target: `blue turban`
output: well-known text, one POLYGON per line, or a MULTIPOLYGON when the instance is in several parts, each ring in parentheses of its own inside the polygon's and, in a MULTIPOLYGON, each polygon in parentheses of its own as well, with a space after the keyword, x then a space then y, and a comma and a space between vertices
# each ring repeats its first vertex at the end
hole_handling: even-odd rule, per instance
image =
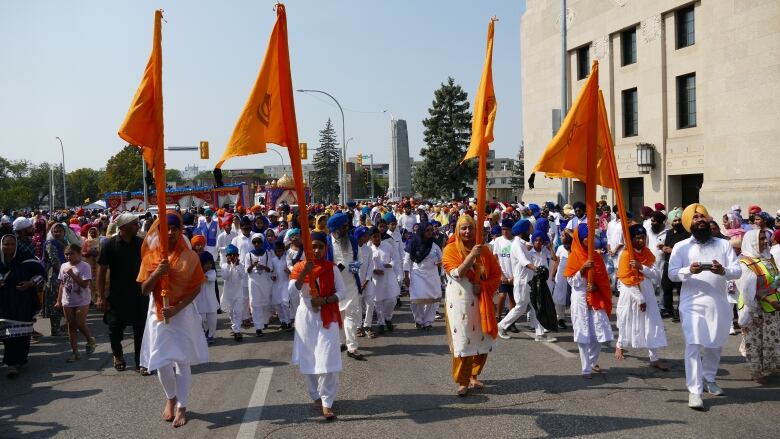
POLYGON ((535 241, 538 237, 542 240, 542 244, 545 244, 549 242, 549 237, 546 232, 543 232, 539 230, 535 231, 531 238, 531 242, 535 241))
POLYGON ((578 236, 581 242, 584 242, 588 235, 588 228, 586 223, 580 223, 577 228, 577 230, 578 236))
MULTIPOLYGON (((239 254, 239 250, 235 245, 231 244, 230 244, 225 247, 225 254, 228 255, 234 254, 238 255, 239 254)), ((203 253, 207 253, 209 252, 205 252, 203 253)))
POLYGON ((502 227, 498 225, 491 227, 490 235, 500 235, 502 232, 502 227))
POLYGON ((555 206, 555 204, 551 201, 549 201, 545 203, 545 207, 549 210, 551 211, 554 210, 555 206))
POLYGON ((358 240, 365 235, 368 234, 369 230, 367 227, 361 226, 359 227, 358 227, 354 230, 353 235, 356 240, 358 240))
POLYGON ((166 214, 168 226, 172 226, 177 228, 181 228, 181 220, 178 214, 170 213, 166 214))
POLYGON ((342 212, 338 212, 329 218, 327 222, 327 227, 332 231, 340 229, 347 224, 348 220, 348 216, 342 212))
POLYGON ((539 205, 535 204, 531 203, 533 204, 529 204, 528 207, 531 211, 533 216, 537 219, 540 215, 540 209, 539 205))
POLYGON ((507 228, 511 229, 513 227, 514 223, 511 219, 507 218, 506 218, 502 220, 500 226, 502 228, 507 228))
POLYGON ((572 209, 579 209, 577 208, 584 210, 586 209, 586 207, 584 203, 580 201, 576 201, 578 202, 574 202, 572 206, 572 209))
POLYGON ((354 209, 356 206, 357 205, 355 201, 348 201, 347 203, 347 207, 351 208, 349 209, 354 209))
POLYGON ((535 231, 540 231, 544 233, 548 233, 550 228, 550 224, 548 220, 545 218, 538 218, 534 225, 535 229, 535 231))
POLYGON ((441 225, 441 223, 437 221, 433 220, 429 223, 434 227, 440 227, 441 225))
POLYGON ((204 215, 207 216, 212 216, 214 214, 213 210, 209 209, 207 209, 204 211, 204 215))
POLYGON ((364 206, 361 210, 361 214, 363 215, 367 215, 369 214, 371 210, 368 206, 364 206))
POLYGON ((202 265, 208 262, 214 263, 214 261, 213 257, 210 252, 206 251, 203 251, 203 252, 199 254, 199 257, 201 265, 202 265))
POLYGON ((527 234, 530 230, 531 226, 531 222, 526 219, 522 219, 516 222, 512 228, 512 232, 514 235, 527 234))
POLYGON ((320 232, 314 231, 311 234, 311 240, 314 241, 319 241, 325 243, 327 243, 327 236, 324 232, 320 232))
POLYGON ((384 214, 383 219, 387 224, 389 224, 393 222, 397 222, 397 220, 394 214, 393 213, 388 211, 384 214))
POLYGON ((645 228, 640 224, 634 224, 629 227, 629 235, 633 238, 639 235, 646 235, 647 233, 645 228))

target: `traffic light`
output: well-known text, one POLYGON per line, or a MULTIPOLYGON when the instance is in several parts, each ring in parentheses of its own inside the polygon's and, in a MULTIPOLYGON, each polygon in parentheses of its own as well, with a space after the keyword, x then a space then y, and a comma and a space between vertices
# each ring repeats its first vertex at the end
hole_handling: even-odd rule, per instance
POLYGON ((363 158, 362 154, 358 154, 356 158, 358 167, 359 166, 362 167, 363 163, 363 158))
POLYGON ((306 160, 307 158, 307 143, 299 143, 299 147, 300 157, 301 160, 306 160))
POLYGON ((207 141, 200 141, 200 158, 206 160, 204 159, 209 159, 209 142, 207 141))

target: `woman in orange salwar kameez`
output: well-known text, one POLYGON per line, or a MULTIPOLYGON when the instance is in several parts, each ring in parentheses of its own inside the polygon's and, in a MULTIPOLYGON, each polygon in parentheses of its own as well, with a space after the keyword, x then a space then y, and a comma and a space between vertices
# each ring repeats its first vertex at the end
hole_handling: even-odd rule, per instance
POLYGON ((447 275, 446 302, 446 317, 449 343, 453 358, 452 375, 458 386, 457 395, 465 396, 469 389, 478 389, 485 386, 477 378, 483 369, 487 359, 487 354, 493 350, 497 333, 493 296, 500 282, 501 272, 496 259, 487 246, 475 243, 475 221, 470 215, 461 215, 456 224, 455 232, 444 249, 442 262, 447 275))

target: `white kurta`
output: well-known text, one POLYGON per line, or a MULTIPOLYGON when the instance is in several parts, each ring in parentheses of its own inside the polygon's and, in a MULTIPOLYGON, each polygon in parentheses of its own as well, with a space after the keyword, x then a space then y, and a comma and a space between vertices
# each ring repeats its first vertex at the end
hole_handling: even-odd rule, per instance
POLYGON ((287 264, 286 255, 283 254, 282 257, 277 257, 275 254, 270 257, 273 268, 273 274, 275 277, 272 287, 271 304, 274 305, 289 303, 289 274, 285 271, 287 268, 287 264))
POLYGON ((419 263, 412 261, 409 254, 405 252, 404 261, 404 271, 410 271, 410 284, 409 288, 411 301, 422 300, 440 300, 441 296, 441 285, 439 271, 439 266, 442 261, 442 249, 435 243, 433 243, 430 251, 423 260, 419 263))
POLYGON ((351 306, 353 301, 359 300, 359 294, 354 274, 349 270, 350 264, 354 261, 351 243, 344 252, 337 241, 331 234, 333 245, 333 263, 336 265, 341 264, 345 267, 343 271, 337 269, 338 275, 341 279, 345 287, 345 296, 340 300, 339 305, 340 310, 345 310, 351 306))
MULTIPOLYGON (((296 295, 300 297, 299 305, 296 311, 294 343, 292 353, 292 364, 298 365, 301 374, 321 374, 341 371, 342 367, 340 347, 340 329, 337 322, 332 322, 328 328, 324 328, 320 312, 313 312, 311 305, 309 285, 305 283, 300 291, 295 288, 295 280, 291 279, 289 283, 289 295, 296 295)), ((333 266, 336 294, 341 301, 346 295, 345 286, 338 268, 333 266)))
POLYGON ((572 288, 570 313, 571 313, 573 336, 573 342, 588 344, 592 342, 589 329, 592 324, 596 338, 599 343, 607 342, 613 340, 613 335, 610 320, 605 310, 595 310, 587 305, 586 297, 587 279, 582 277, 579 271, 573 276, 567 279, 572 288))
POLYGON ((556 272, 554 275, 554 281, 555 283, 552 295, 553 301, 556 305, 565 305, 568 292, 568 283, 564 275, 564 273, 569 254, 569 251, 562 245, 557 248, 556 255, 559 260, 556 272))
POLYGON ((454 277, 456 269, 447 275, 446 302, 446 312, 447 328, 451 351, 454 357, 462 357, 486 354, 493 351, 495 344, 495 339, 483 333, 481 323, 479 309, 479 298, 473 295, 473 285, 467 277, 454 277))
POLYGON ((150 294, 150 302, 142 344, 140 365, 152 371, 171 364, 173 362, 192 365, 208 362, 208 347, 202 325, 202 318, 192 302, 170 319, 167 324, 162 320, 157 320, 155 303, 150 294))
POLYGON ((395 298, 400 294, 400 290, 395 272, 395 253, 390 243, 386 241, 382 241, 378 247, 371 244, 373 264, 375 269, 384 271, 383 275, 372 274, 371 287, 376 301, 380 301, 395 298), (390 263, 391 267, 385 265, 390 263))
POLYGON ((226 308, 225 311, 229 311, 232 304, 240 304, 239 300, 243 300, 243 292, 247 284, 247 275, 246 270, 241 263, 234 265, 226 262, 221 265, 221 276, 224 282, 222 287, 220 300, 222 306, 226 308))
POLYGON ((721 348, 728 338, 733 316, 732 307, 727 298, 727 281, 739 278, 741 274, 738 259, 728 240, 713 238, 702 244, 691 237, 676 244, 671 253, 668 269, 669 278, 674 282, 682 282, 680 294, 679 312, 686 344, 697 344, 707 348, 721 348), (725 275, 717 275, 707 270, 697 274, 691 274, 690 265, 694 262, 712 263, 715 259, 725 267, 725 275))
POLYGON ((205 273, 206 279, 202 285, 199 293, 193 302, 195 305, 199 313, 207 313, 212 312, 216 313, 219 308, 219 304, 216 297, 215 291, 216 271, 213 269, 205 273))
MULTIPOLYGON (((267 272, 264 270, 260 270, 258 266, 248 274, 248 281, 250 302, 252 307, 270 305, 272 292, 273 282, 271 278, 273 271, 267 272)), ((244 260, 244 268, 248 270, 253 262, 259 262, 259 265, 267 266, 273 270, 270 252, 267 252, 260 256, 253 255, 252 253, 246 253, 244 260)))
POLYGON ((230 234, 223 230, 217 237, 216 242, 216 246, 219 257, 219 261, 225 261, 225 250, 227 246, 232 243, 233 239, 237 236, 236 232, 231 230, 230 234))
POLYGON ((667 341, 663 323, 655 296, 655 284, 660 283, 660 274, 654 266, 649 267, 645 266, 642 271, 644 278, 638 286, 627 286, 618 280, 618 290, 620 294, 616 309, 617 325, 619 333, 618 340, 624 348, 628 347, 653 349, 667 346, 667 341), (639 305, 645 303, 647 309, 643 312, 639 309, 639 305))

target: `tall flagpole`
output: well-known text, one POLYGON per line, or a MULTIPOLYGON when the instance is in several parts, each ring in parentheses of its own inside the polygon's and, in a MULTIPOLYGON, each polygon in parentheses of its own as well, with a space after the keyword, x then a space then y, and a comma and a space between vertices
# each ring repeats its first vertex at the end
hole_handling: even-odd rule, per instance
MULTIPOLYGON (((567 49, 567 23, 566 18, 567 0, 561 0, 561 15, 560 19, 561 37, 561 54, 562 58, 561 71, 561 98, 560 125, 562 126, 568 109, 567 98, 567 76, 568 78, 567 61, 568 56, 567 49)), ((569 178, 561 178, 561 191, 563 204, 569 204, 569 178)))

